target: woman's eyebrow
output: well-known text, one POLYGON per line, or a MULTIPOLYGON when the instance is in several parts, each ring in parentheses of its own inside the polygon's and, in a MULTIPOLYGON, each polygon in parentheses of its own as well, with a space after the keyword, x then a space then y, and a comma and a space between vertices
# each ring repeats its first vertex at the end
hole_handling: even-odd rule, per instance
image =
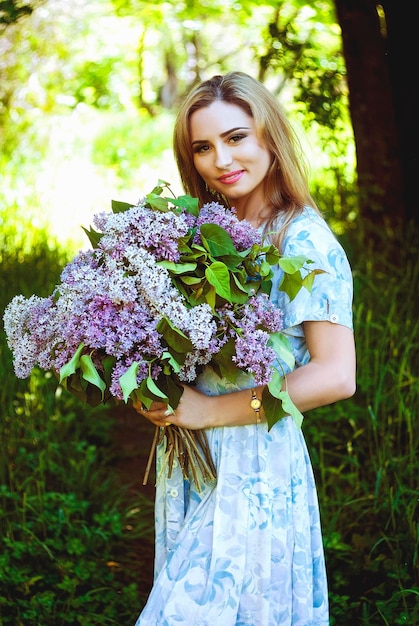
MULTIPOLYGON (((227 136, 232 133, 242 130, 250 130, 250 128, 249 127, 245 127, 241 126, 243 127, 235 127, 228 130, 220 134, 220 137, 225 138, 223 137, 227 136)), ((200 139, 192 142, 192 145, 202 143, 206 143, 209 141, 204 139, 200 139)))
POLYGON ((242 130, 251 130, 249 129, 251 128, 242 126, 240 127, 235 127, 220 134, 222 135, 219 136, 224 137, 234 132, 242 130))

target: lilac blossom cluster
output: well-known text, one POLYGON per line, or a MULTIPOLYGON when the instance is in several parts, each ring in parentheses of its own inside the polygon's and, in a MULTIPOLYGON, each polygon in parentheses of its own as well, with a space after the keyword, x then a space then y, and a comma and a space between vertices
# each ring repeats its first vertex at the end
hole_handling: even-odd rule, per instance
POLYGON ((199 231, 199 226, 205 223, 217 224, 223 228, 230 236, 237 250, 242 251, 252 247, 255 244, 261 245, 262 241, 261 233, 257 230, 246 220, 238 221, 234 207, 229 209, 215 202, 204 204, 201 209, 196 222, 198 229, 196 237, 196 242, 200 242, 199 231))
POLYGON ((221 345, 231 336, 235 341, 235 355, 231 358, 239 368, 252 374, 256 385, 266 385, 271 381, 272 367, 277 358, 277 354, 268 344, 271 334, 283 330, 283 313, 270 300, 267 294, 260 293, 250 297, 248 301, 237 309, 230 305, 226 305, 218 311, 221 321, 220 326, 223 330, 221 334, 221 345))
POLYGON ((191 382, 197 377, 197 368, 207 364, 231 337, 235 338, 236 355, 233 359, 237 366, 253 374, 257 384, 266 384, 270 379, 271 366, 277 356, 268 345, 269 334, 282 328, 281 312, 272 305, 265 294, 252 295, 245 305, 227 305, 214 312, 208 304, 190 305, 173 283, 168 270, 158 262, 164 260, 175 262, 179 260, 179 240, 191 232, 191 226, 199 227, 202 223, 216 223, 228 232, 238 250, 244 250, 261 241, 260 233, 247 222, 239 222, 234 213, 215 203, 209 203, 202 208, 197 219, 188 214, 152 210, 141 204, 128 210, 113 214, 97 214, 93 221, 101 234, 94 250, 80 252, 62 271, 61 281, 49 298, 15 296, 5 310, 4 325, 9 346, 12 350, 16 376, 26 378, 35 366, 57 372, 70 361, 80 345, 84 343, 84 353, 90 355, 98 372, 103 371, 103 358, 112 356, 113 362, 109 392, 118 399, 125 397, 119 381, 134 362, 138 365, 136 376, 138 386, 150 374, 155 379, 162 371, 161 360, 168 344, 158 330, 159 322, 164 318, 190 340, 192 348, 177 374, 180 381, 191 382))
POLYGON ((173 287, 167 270, 157 265, 155 257, 143 248, 129 243, 123 253, 120 243, 108 236, 106 240, 107 249, 81 253, 62 272, 62 281, 52 296, 44 299, 33 296, 27 300, 17 295, 5 310, 4 323, 9 345, 13 352, 15 372, 18 377, 25 378, 37 364, 44 370, 58 370, 69 361, 82 341, 86 347, 86 352, 93 352, 92 360, 100 371, 104 355, 115 357, 110 393, 121 400, 123 396, 119 380, 133 362, 138 363, 137 381, 139 385, 149 372, 149 363, 154 363, 153 376, 157 376, 160 371, 158 362, 166 348, 156 325, 165 316, 192 341, 193 349, 186 364, 179 373, 180 380, 190 380, 194 365, 208 362, 212 355, 209 348, 216 331, 216 326, 211 308, 206 304, 187 308, 184 297, 173 287))
POLYGON ((187 234, 189 227, 189 221, 186 215, 179 215, 171 211, 161 212, 148 209, 142 203, 127 211, 109 214, 103 213, 94 216, 93 224, 104 234, 100 244, 103 249, 109 249, 117 240, 119 248, 124 249, 131 244, 142 247, 152 253, 157 261, 164 259, 176 262, 179 258, 178 243, 179 238, 187 234))

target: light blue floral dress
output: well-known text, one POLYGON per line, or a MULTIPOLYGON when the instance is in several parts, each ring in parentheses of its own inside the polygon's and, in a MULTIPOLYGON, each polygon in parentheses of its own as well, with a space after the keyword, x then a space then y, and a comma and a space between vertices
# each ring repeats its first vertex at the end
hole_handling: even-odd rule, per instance
MULTIPOLYGON (((200 493, 193 483, 184 482, 179 466, 175 467, 170 480, 163 471, 156 488, 156 536, 155 581, 147 603, 135 626, 326 626, 329 622, 327 585, 317 495, 311 464, 302 432, 289 416, 282 419, 268 432, 266 424, 216 428, 206 431, 217 472, 217 484, 203 486, 200 493)), ((314 261, 313 265, 328 272, 316 276, 312 293, 303 289, 292 303, 278 288, 281 278, 280 269, 275 270, 271 297, 284 312, 284 325, 290 338, 298 367, 309 360, 301 323, 306 320, 327 320, 352 328, 352 275, 345 253, 322 218, 308 207, 288 228, 283 251, 285 256, 304 255, 314 261)), ((198 380, 199 389, 211 396, 253 386, 252 381, 245 373, 233 385, 220 378, 208 367, 198 380)), ((162 468, 163 449, 158 452, 157 476, 162 468)))

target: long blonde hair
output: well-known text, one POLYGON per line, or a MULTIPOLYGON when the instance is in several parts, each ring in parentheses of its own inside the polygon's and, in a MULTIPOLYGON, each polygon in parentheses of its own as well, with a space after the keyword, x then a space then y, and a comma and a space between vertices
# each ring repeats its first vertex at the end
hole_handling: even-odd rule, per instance
POLYGON ((275 237, 275 242, 280 248, 287 226, 296 215, 300 213, 306 204, 318 210, 308 188, 307 169, 298 139, 277 100, 262 83, 242 72, 231 72, 223 76, 215 76, 203 82, 192 90, 183 102, 178 112, 173 134, 174 154, 182 183, 187 193, 198 198, 201 204, 215 200, 194 166, 190 132, 190 117, 196 110, 210 106, 214 101, 222 101, 238 106, 254 119, 256 129, 260 141, 265 145, 272 155, 272 163, 265 180, 265 194, 271 213, 265 227, 265 232, 269 232, 275 219, 280 212, 283 217, 281 230, 275 237))

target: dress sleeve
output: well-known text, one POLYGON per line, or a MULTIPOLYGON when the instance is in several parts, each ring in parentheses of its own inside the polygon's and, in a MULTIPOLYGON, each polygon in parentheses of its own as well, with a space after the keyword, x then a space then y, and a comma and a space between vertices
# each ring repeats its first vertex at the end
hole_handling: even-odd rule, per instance
POLYGON ((305 321, 328 321, 353 328, 352 310, 353 288, 352 272, 345 252, 333 233, 323 218, 312 209, 307 208, 289 226, 284 240, 283 255, 288 256, 302 255, 314 262, 309 265, 310 269, 321 269, 324 273, 315 276, 312 291, 302 288, 296 297, 291 301, 287 295, 279 289, 283 274, 279 267, 275 268, 271 296, 272 300, 283 310, 283 324, 288 334, 300 336, 302 332, 301 324, 305 321))

